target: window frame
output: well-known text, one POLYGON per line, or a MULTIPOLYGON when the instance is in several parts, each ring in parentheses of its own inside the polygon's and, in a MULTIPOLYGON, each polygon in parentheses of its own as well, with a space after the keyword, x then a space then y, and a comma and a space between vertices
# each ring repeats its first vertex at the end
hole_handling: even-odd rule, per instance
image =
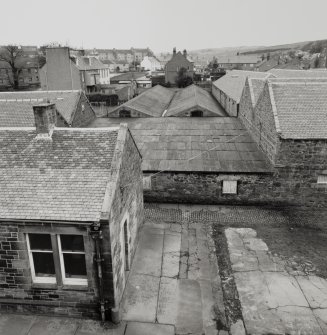
POLYGON ((51 237, 51 234, 44 234, 46 235, 50 235, 51 245, 52 251, 36 250, 38 249, 36 249, 32 251, 30 244, 30 234, 39 234, 37 233, 27 233, 26 236, 26 240, 29 260, 31 272, 32 282, 38 284, 57 284, 56 267, 55 260, 53 259, 54 263, 55 273, 53 277, 42 277, 36 276, 33 256, 33 252, 51 253, 54 259, 54 250, 51 237))
POLYGON ((30 227, 23 230, 27 247, 30 271, 31 273, 32 285, 47 287, 58 287, 74 289, 84 289, 92 285, 93 281, 91 274, 88 268, 88 265, 90 261, 90 256, 91 251, 89 243, 84 237, 88 236, 87 232, 83 233, 76 229, 70 228, 66 231, 55 228, 56 229, 50 228, 40 229, 40 227, 30 227), (77 235, 82 237, 84 248, 85 262, 86 278, 67 278, 65 277, 63 257, 61 254, 61 244, 59 245, 58 239, 62 235, 77 235), (53 256, 55 272, 54 277, 36 277, 34 263, 32 256, 32 252, 30 248, 30 241, 29 234, 41 234, 50 235, 52 250, 51 252, 53 256))
POLYGON ((83 252, 77 251, 71 251, 67 252, 62 250, 60 235, 69 235, 67 234, 58 234, 57 236, 56 234, 58 246, 59 259, 60 261, 60 266, 62 282, 65 285, 74 285, 87 286, 88 284, 87 274, 86 259, 86 254, 85 249, 84 240, 82 235, 78 235, 82 237, 83 241, 84 250, 83 252), (63 254, 80 254, 84 255, 85 259, 85 264, 86 278, 66 278, 65 271, 65 266, 63 254))
POLYGON ((237 195, 238 193, 238 180, 231 180, 225 179, 223 180, 222 181, 221 189, 222 195, 237 195), (235 192, 228 192, 224 191, 224 184, 225 182, 230 183, 230 182, 234 182, 235 184, 235 192))

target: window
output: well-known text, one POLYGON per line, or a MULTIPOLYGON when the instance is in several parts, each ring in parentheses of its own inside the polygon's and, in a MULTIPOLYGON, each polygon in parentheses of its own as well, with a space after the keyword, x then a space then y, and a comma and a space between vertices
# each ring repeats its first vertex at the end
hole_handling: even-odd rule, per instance
POLYGON ((318 175, 317 183, 320 184, 326 184, 327 186, 327 175, 318 175))
POLYGON ((30 234, 26 234, 26 238, 33 283, 42 284, 56 284, 58 281, 65 285, 87 285, 87 279, 85 255, 84 240, 82 235, 57 235, 32 233, 30 234))
POLYGON ((223 180, 222 185, 222 194, 237 194, 237 181, 235 180, 223 180))
POLYGON ((193 117, 203 117, 203 112, 201 111, 192 111, 190 116, 193 117))
POLYGON ((87 283, 86 273, 85 252, 84 247, 83 236, 79 235, 57 235, 58 242, 58 246, 60 258, 61 270, 63 284, 69 284, 86 285, 87 283))
POLYGON ((27 241, 28 251, 31 268, 32 278, 33 282, 38 283, 56 283, 56 279, 54 262, 52 245, 51 238, 51 234, 27 234, 27 241))

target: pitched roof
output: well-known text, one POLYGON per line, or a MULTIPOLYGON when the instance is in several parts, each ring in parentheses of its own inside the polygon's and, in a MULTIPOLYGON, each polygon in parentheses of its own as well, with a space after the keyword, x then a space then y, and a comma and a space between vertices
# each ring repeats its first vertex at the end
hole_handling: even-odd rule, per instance
POLYGON ((261 59, 257 56, 256 56, 248 55, 250 56, 244 55, 237 55, 233 56, 219 56, 217 60, 218 63, 221 64, 255 64, 259 62, 260 60, 261 59))
POLYGON ((34 122, 33 105, 38 104, 41 102, 49 100, 56 104, 56 108, 59 113, 67 123, 69 125, 72 123, 76 108, 82 92, 77 90, 75 91, 35 91, 13 92, 0 92, 0 123, 1 127, 10 126, 34 127, 34 122))
MULTIPOLYGON (((248 132, 237 118, 224 117, 198 118, 124 118, 123 121, 128 123, 128 126, 143 157, 142 167, 143 171, 158 171, 162 170, 188 172, 261 173, 270 172, 272 169, 248 132)), ((95 119, 91 127, 115 126, 123 120, 116 118, 95 119)))
POLYGON ((170 102, 174 95, 174 92, 160 85, 157 85, 152 88, 145 91, 141 94, 134 98, 121 105, 112 111, 111 113, 121 109, 125 109, 137 111, 153 117, 161 117, 164 111, 167 109, 170 102))
POLYGON ((84 71, 91 70, 106 69, 107 67, 107 65, 103 64, 98 58, 94 57, 81 56, 77 56, 76 59, 76 65, 79 70, 86 70, 84 71))
POLYGON ((268 72, 279 78, 327 78, 327 71, 326 69, 314 70, 303 70, 283 69, 272 69, 268 72))
POLYGON ((136 80, 142 77, 146 76, 147 73, 145 72, 126 72, 128 73, 124 73, 114 76, 113 75, 110 79, 111 82, 116 81, 127 81, 136 80))
POLYGON ((191 85, 187 87, 176 92, 169 106, 167 111, 164 116, 172 116, 187 112, 198 110, 206 112, 210 112, 218 115, 219 116, 227 116, 223 109, 218 103, 214 97, 206 90, 195 85, 191 85))
POLYGON ((103 204, 118 133, 117 128, 111 129, 89 129, 67 128, 55 128, 52 135, 52 140, 40 139, 36 137, 36 130, 31 128, 0 128, 0 219, 49 220, 82 221, 99 221, 103 204))
POLYGON ((237 103, 239 103, 243 90, 245 83, 247 77, 252 78, 261 78, 263 79, 272 76, 268 73, 264 72, 252 71, 233 70, 228 72, 224 76, 213 82, 213 85, 223 92, 229 97, 237 103))
POLYGON ((270 99, 275 119, 276 128, 283 138, 298 139, 327 139, 327 79, 300 79, 284 79, 286 80, 274 79, 268 80, 267 84, 269 88, 270 99))
POLYGON ((159 85, 157 85, 152 88, 147 90, 138 96, 130 100, 116 108, 110 113, 114 113, 118 110, 124 109, 138 111, 153 117, 170 116, 175 116, 181 113, 198 110, 206 112, 207 111, 211 112, 220 116, 224 116, 226 115, 222 108, 210 93, 203 89, 195 85, 192 85, 180 90, 172 90, 159 85))

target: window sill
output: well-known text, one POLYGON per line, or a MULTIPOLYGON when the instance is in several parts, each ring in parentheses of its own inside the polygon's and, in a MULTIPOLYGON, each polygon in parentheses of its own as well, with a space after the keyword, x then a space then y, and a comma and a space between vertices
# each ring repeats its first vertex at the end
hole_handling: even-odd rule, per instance
POLYGON ((89 287, 88 285, 76 285, 68 284, 64 284, 62 287, 63 290, 81 291, 86 291, 90 288, 89 287))
POLYGON ((32 288, 50 289, 57 289, 58 287, 57 283, 32 283, 32 288))

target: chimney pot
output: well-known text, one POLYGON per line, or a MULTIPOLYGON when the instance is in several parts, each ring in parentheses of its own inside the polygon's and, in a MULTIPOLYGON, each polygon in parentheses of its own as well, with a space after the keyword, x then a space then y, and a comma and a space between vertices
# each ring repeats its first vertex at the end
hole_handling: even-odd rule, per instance
POLYGON ((53 103, 44 103, 34 106, 33 107, 33 108, 35 123, 37 135, 41 135, 41 137, 51 137, 54 128, 56 123, 56 111, 55 104, 53 103))
POLYGON ((183 51, 184 58, 185 57, 186 59, 187 55, 187 52, 185 48, 183 51))
POLYGON ((177 54, 176 53, 176 47, 174 47, 173 50, 173 55, 177 54))

